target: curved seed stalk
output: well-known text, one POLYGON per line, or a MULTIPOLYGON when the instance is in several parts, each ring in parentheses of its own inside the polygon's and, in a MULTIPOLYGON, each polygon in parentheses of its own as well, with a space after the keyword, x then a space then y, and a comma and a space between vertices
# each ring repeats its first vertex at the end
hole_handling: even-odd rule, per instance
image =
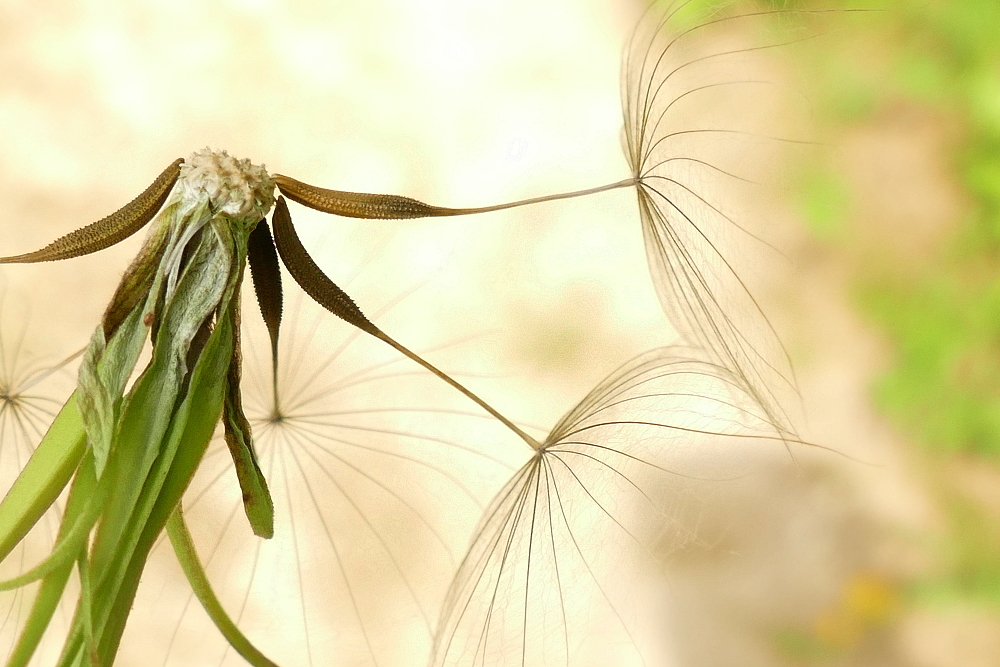
POLYGON ((452 208, 429 205, 411 198, 396 195, 359 193, 331 190, 307 184, 284 175, 275 175, 274 179, 279 191, 290 199, 306 206, 325 213, 348 217, 370 219, 409 219, 427 217, 449 217, 493 212, 546 202, 579 197, 636 185, 635 179, 628 179, 605 185, 576 191, 543 196, 506 203, 478 207, 452 208))

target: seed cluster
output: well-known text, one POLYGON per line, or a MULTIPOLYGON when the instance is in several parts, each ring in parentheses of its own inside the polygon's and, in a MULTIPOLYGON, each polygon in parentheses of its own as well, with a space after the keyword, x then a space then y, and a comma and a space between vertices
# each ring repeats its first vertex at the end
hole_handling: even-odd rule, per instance
POLYGON ((263 166, 253 164, 247 159, 236 159, 223 150, 216 151, 206 148, 192 153, 181 167, 180 184, 191 197, 200 198, 207 196, 214 210, 233 218, 251 218, 254 224, 271 209, 274 201, 274 182, 263 166))

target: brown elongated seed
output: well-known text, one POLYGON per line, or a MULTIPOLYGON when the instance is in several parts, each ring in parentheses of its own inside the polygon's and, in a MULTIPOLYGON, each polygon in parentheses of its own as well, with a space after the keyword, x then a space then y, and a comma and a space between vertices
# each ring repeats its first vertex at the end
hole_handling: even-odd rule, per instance
POLYGON ((520 437, 535 450, 540 449, 541 444, 456 380, 393 339, 368 320, 349 296, 326 276, 312 260, 296 235, 285 200, 280 195, 276 201, 272 218, 274 229, 274 238, 278 253, 294 279, 316 302, 342 319, 386 343, 456 389, 482 407, 520 437))
POLYGON ((0 263, 29 263, 60 260, 86 255, 109 247, 129 237, 148 223, 160 209, 178 178, 184 159, 177 159, 158 176, 149 187, 133 200, 117 211, 98 221, 64 236, 40 250, 20 255, 0 258, 0 263))
POLYGON ((371 219, 406 219, 460 214, 461 209, 451 209, 433 206, 421 202, 411 198, 394 195, 357 193, 331 190, 310 185, 282 175, 276 175, 272 177, 281 193, 296 202, 322 212, 348 217, 371 219))
POLYGON ((322 212, 348 217, 375 219, 410 219, 414 218, 456 216, 492 212, 541 203, 590 195, 619 188, 636 186, 637 178, 624 179, 620 181, 586 189, 559 193, 486 206, 466 208, 454 208, 433 206, 408 197, 394 195, 357 193, 331 190, 309 185, 283 175, 274 175, 273 179, 279 190, 290 199, 306 206, 322 212))
POLYGON ((252 280, 261 314, 269 334, 272 353, 272 370, 276 372, 278 339, 283 307, 283 297, 279 261, 267 221, 262 218, 250 234, 248 248, 248 257, 252 280))
POLYGON ((294 279, 311 298, 338 317, 366 332, 375 335, 379 330, 372 324, 348 295, 328 278, 311 258, 298 238, 291 221, 289 210, 283 197, 278 196, 272 217, 275 244, 282 261, 294 279))

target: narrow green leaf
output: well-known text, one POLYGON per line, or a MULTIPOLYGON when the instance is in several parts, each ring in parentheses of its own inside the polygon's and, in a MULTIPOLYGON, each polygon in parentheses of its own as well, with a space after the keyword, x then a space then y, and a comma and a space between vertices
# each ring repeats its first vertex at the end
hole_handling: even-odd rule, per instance
MULTIPOLYGON (((8 659, 7 667, 25 667, 30 660, 48 626, 62 596, 68 579, 72 570, 72 562, 47 574, 37 592, 30 613, 16 644, 8 659)), ((86 456, 82 462, 72 484, 57 539, 61 540, 65 538, 70 526, 74 525, 96 492, 97 482, 92 456, 86 456)))
POLYGON ((79 408, 88 432, 88 442, 94 454, 97 473, 101 476, 110 454, 116 426, 122 403, 122 395, 145 343, 147 329, 143 322, 142 306, 138 306, 124 318, 110 339, 105 338, 104 327, 97 327, 85 352, 79 375, 80 402, 79 408))
POLYGON ((92 617, 93 601, 93 594, 90 574, 90 570, 85 551, 81 551, 77 560, 81 588, 80 599, 80 616, 82 620, 85 644, 91 667, 100 667, 92 617))
MULTIPOLYGON (((163 439, 161 454, 150 472, 132 513, 124 520, 117 544, 111 550, 105 541, 105 555, 100 562, 92 557, 91 564, 94 587, 92 616, 100 664, 112 664, 148 554, 198 467, 221 415, 225 389, 224 378, 232 351, 232 329, 229 317, 224 315, 209 338, 191 376, 190 389, 170 421, 170 427, 163 439)), ((58 664, 62 667, 82 664, 85 643, 83 621, 78 613, 58 664)))
POLYGON ((66 527, 65 520, 60 532, 61 536, 50 554, 38 565, 16 577, 0 582, 0 592, 15 589, 41 579, 56 570, 66 566, 71 566, 86 543, 89 534, 99 516, 101 501, 97 498, 88 498, 86 505, 83 510, 62 536, 62 528, 66 527))
POLYGON ((20 474, 0 504, 0 560, 4 559, 21 540, 59 495, 77 468, 84 453, 86 444, 86 436, 82 419, 76 407, 75 392, 61 410, 20 474))
POLYGON ((142 525, 142 532, 134 550, 129 564, 113 598, 110 590, 98 589, 95 596, 99 602, 113 599, 109 614, 103 617, 104 623, 97 626, 100 639, 99 653, 103 664, 110 664, 117 650, 144 566, 149 553, 194 475, 218 424, 224 403, 225 383, 221 382, 232 354, 232 324, 228 315, 223 315, 209 339, 192 376, 188 393, 178 410, 170 431, 164 442, 163 461, 170 461, 168 469, 158 468, 150 477, 153 486, 159 489, 153 508, 142 525))

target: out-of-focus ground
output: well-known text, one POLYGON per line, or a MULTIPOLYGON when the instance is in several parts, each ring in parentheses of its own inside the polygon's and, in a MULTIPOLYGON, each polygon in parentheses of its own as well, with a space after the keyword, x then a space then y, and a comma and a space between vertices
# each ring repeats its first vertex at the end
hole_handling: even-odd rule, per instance
POLYGON ((883 3, 851 28, 830 31, 798 66, 824 132, 825 158, 803 171, 799 200, 804 222, 792 242, 796 279, 774 297, 793 330, 800 382, 812 436, 866 463, 811 462, 776 473, 738 513, 728 497, 711 509, 725 548, 679 553, 675 582, 693 618, 678 611, 689 664, 788 665, 1000 665, 1000 612, 998 606, 1000 551, 1000 470, 997 466, 995 363, 995 243, 1000 85, 994 3, 953 3, 883 3))
MULTIPOLYGON (((939 56, 946 63, 974 57, 928 41, 935 18, 959 33, 968 17, 902 8, 845 23, 820 38, 815 56, 789 71, 799 81, 844 86, 840 95, 799 83, 825 131, 821 165, 804 170, 803 194, 791 196, 775 216, 774 240, 790 261, 763 289, 760 300, 784 338, 796 367, 805 418, 804 436, 836 452, 796 450, 796 462, 764 470, 736 494, 722 486, 675 520, 696 529, 696 540, 663 554, 668 582, 670 626, 663 632, 678 665, 899 665, 901 667, 1000 665, 999 565, 1000 472, 988 445, 935 447, 935 433, 913 416, 945 405, 891 392, 883 378, 898 369, 901 341, 920 336, 892 324, 879 328, 876 308, 904 301, 887 284, 926 281, 934 267, 947 265, 964 227, 983 207, 956 163, 977 148, 962 106, 921 96, 891 77, 895 66, 922 81, 939 56)), ((479 205, 616 181, 628 175, 618 140, 620 50, 642 8, 629 2, 0 3, 0 227, 4 255, 36 248, 130 200, 173 158, 207 145, 265 164, 272 171, 341 190, 400 193, 442 205, 479 205)), ((292 208, 305 243, 324 248, 316 259, 344 282, 368 269, 362 292, 352 294, 363 307, 405 297, 407 319, 389 319, 392 334, 419 351, 450 341, 465 342, 439 358, 472 375, 476 390, 522 422, 548 427, 620 362, 672 340, 648 276, 633 194, 622 191, 497 215, 406 223, 335 220, 299 207, 292 208)), ((55 264, 5 267, 1 275, 8 296, 30 304, 29 352, 56 360, 83 345, 139 239, 90 257, 55 264)), ((127 638, 120 664, 150 664, 139 635, 127 638)), ((996 80, 976 79, 974 95, 1000 109, 996 80)), ((447 540, 462 545, 475 515, 465 516, 447 540)), ((991 386, 955 344, 978 388, 991 386)), ((135 621, 143 634, 156 632, 156 614, 135 621)))

